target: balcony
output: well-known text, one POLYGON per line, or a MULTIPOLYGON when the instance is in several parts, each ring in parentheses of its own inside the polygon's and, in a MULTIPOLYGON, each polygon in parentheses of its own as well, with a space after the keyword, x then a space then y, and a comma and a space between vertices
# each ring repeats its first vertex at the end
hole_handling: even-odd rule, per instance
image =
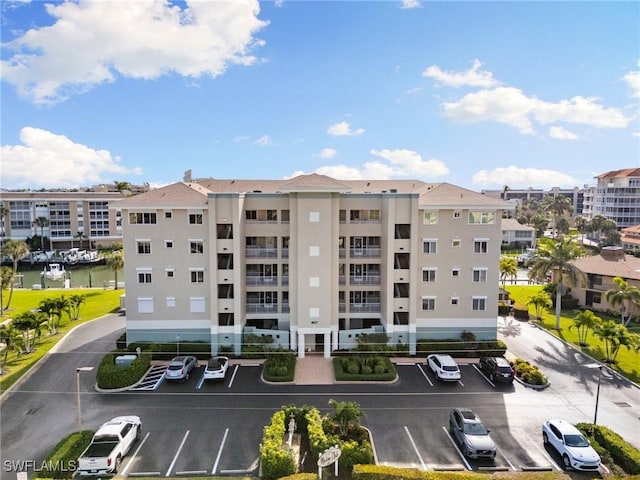
POLYGON ((288 275, 285 275, 281 276, 281 285, 284 286, 288 286, 289 284, 289 277, 288 275))
POLYGON ((277 282, 277 277, 275 276, 248 275, 246 277, 246 286, 274 286, 277 282))
POLYGON ((271 303, 267 304, 263 303, 246 303, 246 313, 277 313, 277 309, 278 305, 275 303, 271 303))
POLYGON ((287 303, 283 303, 282 306, 282 313, 290 313, 290 305, 287 303))
POLYGON ((350 313, 373 313, 381 311, 381 303, 366 302, 368 303, 350 303, 349 308, 350 313))
POLYGON ((381 250, 380 247, 365 247, 361 248, 350 248, 350 256, 358 258, 380 258, 381 254, 381 250))
POLYGON ((369 275, 350 276, 350 285, 380 285, 381 281, 381 276, 374 274, 375 275, 367 274, 369 275))
POLYGON ((283 247, 281 250, 281 257, 284 258, 288 258, 289 256, 289 248, 287 247, 283 247))
POLYGON ((246 258, 277 258, 277 249, 272 247, 246 247, 245 252, 246 258))
POLYGON ((340 302, 338 305, 338 310, 341 314, 342 313, 346 312, 346 304, 344 302, 340 302))

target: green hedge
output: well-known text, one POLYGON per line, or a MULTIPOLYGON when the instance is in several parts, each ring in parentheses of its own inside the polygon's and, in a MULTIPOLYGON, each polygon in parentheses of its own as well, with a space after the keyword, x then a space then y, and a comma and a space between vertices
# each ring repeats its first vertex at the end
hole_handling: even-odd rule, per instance
POLYGON ((397 374, 394 366, 389 358, 381 356, 350 356, 346 357, 333 358, 333 364, 334 374, 336 381, 391 381, 397 378, 397 374))
POLYGON ((33 478, 68 479, 72 477, 77 467, 77 459, 90 443, 94 433, 91 429, 78 432, 74 432, 60 441, 46 458, 43 464, 43 468, 33 474, 33 478))
POLYGON ((178 350, 180 355, 191 355, 196 357, 201 360, 205 360, 211 358, 211 344, 203 342, 180 342, 179 345, 175 342, 164 343, 142 342, 136 342, 127 346, 128 352, 135 352, 138 347, 144 352, 151 354, 151 360, 168 361, 177 356, 178 350))
POLYGON ((621 467, 627 474, 634 475, 640 474, 640 450, 627 442, 621 437, 607 427, 595 425, 587 423, 580 423, 575 426, 607 451, 615 464, 621 467))
POLYGON ((290 351, 279 350, 274 352, 268 356, 263 365, 263 378, 268 381, 275 382, 291 382, 294 380, 296 361, 296 356, 290 351))
POLYGON ((454 357, 465 358, 471 358, 485 356, 503 356, 507 349, 506 345, 502 340, 480 341, 462 341, 459 339, 422 339, 417 341, 416 348, 418 354, 426 355, 434 353, 447 353, 454 357))
POLYGON ((106 354, 102 360, 98 368, 97 375, 97 381, 98 387, 105 389, 114 389, 123 388, 134 384, 140 380, 150 368, 151 354, 144 352, 132 362, 130 366, 115 366, 115 357, 123 354, 127 354, 130 352, 117 351, 106 354))
POLYGON ((286 430, 285 421, 287 421, 284 410, 279 410, 272 416, 270 424, 264 427, 262 441, 260 445, 260 461, 263 480, 273 480, 296 473, 297 468, 294 457, 292 452, 283 441, 286 430))
POLYGON ((539 371, 538 367, 532 365, 527 361, 517 357, 511 364, 514 369, 515 375, 523 382, 532 385, 545 385, 548 383, 548 379, 539 371))
POLYGON ((377 465, 354 465, 351 474, 352 480, 462 480, 554 480, 566 480, 568 477, 562 472, 498 472, 494 473, 466 471, 464 472, 449 472, 425 471, 417 469, 392 467, 377 465))

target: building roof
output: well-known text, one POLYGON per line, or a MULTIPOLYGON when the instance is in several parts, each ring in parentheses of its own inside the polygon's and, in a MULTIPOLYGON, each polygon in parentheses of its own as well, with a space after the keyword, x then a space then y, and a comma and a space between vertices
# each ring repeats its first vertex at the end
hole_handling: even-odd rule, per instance
POLYGON ((512 209, 514 205, 510 202, 484 195, 480 193, 447 183, 424 184, 420 190, 420 206, 435 206, 443 208, 491 208, 512 209))
POLYGON ((632 255, 611 255, 604 248, 602 254, 577 259, 571 262, 580 269, 584 274, 593 274, 611 277, 621 277, 625 279, 631 279, 640 280, 640 259, 632 255))
POLYGON ((640 177, 640 168, 629 168, 627 169, 623 169, 611 171, 602 174, 595 177, 595 178, 600 179, 610 178, 625 177, 640 177))
POLYGON ((516 219, 510 218, 503 218, 501 223, 503 231, 532 231, 536 229, 533 227, 519 223, 516 219))
POLYGON ((170 207, 174 206, 191 207, 197 207, 207 204, 210 191, 198 184, 192 183, 177 182, 172 184, 149 191, 135 196, 129 197, 115 203, 114 206, 117 208, 164 206, 170 207))

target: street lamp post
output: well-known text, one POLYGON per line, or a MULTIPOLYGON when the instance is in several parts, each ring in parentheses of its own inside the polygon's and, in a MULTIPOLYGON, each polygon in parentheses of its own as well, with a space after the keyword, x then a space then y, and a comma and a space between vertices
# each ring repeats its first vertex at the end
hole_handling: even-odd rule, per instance
POLYGON ((177 352, 176 356, 179 356, 179 349, 180 335, 178 334, 176 334, 176 340, 177 352))
POLYGON ((596 396, 595 410, 593 423, 595 427, 596 423, 597 425, 597 418, 598 410, 599 398, 601 381, 602 371, 603 366, 599 364, 598 368, 599 372, 598 373, 598 378, 596 396))
POLYGON ((81 403, 80 388, 80 372, 85 372, 93 370, 94 367, 76 367, 76 376, 77 398, 77 428, 79 432, 82 428, 81 403))

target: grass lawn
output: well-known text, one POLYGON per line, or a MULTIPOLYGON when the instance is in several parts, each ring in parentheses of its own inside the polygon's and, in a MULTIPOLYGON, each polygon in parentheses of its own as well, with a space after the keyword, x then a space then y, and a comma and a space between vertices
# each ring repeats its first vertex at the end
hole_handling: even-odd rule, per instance
MULTIPOLYGON (((121 289, 117 290, 89 289, 55 289, 37 290, 15 289, 13 295, 10 307, 0 319, 3 322, 26 311, 37 308, 41 300, 48 298, 68 297, 75 294, 86 295, 86 301, 80 308, 80 319, 70 322, 66 314, 62 315, 59 331, 56 335, 50 336, 45 328, 43 328, 40 338, 36 340, 33 351, 28 354, 9 353, 5 367, 0 376, 0 391, 5 391, 14 383, 32 366, 41 358, 70 330, 78 325, 110 313, 117 312, 120 306, 120 297, 125 291, 121 289)), ((8 298, 9 292, 5 290, 3 295, 5 306, 8 298)), ((0 351, 0 359, 4 352, 0 351)))
MULTIPOLYGON (((561 312, 559 331, 555 329, 555 307, 543 311, 542 320, 538 324, 554 335, 569 343, 586 354, 598 360, 604 360, 604 343, 590 332, 587 338, 588 347, 579 347, 577 329, 568 327, 573 326, 573 319, 577 312, 572 310, 561 312)), ((610 366, 615 370, 636 383, 640 383, 640 352, 622 347, 616 359, 618 364, 610 366)), ((518 304, 525 305, 532 296, 542 289, 542 285, 529 285, 523 286, 507 285, 506 289, 510 294, 511 298, 518 304)), ((619 321, 619 317, 612 317, 602 312, 593 312, 603 320, 612 319, 619 321)), ((640 327, 637 323, 629 325, 629 330, 640 334, 640 327)), ((530 305, 529 310, 530 318, 535 320, 535 308, 530 305)))

